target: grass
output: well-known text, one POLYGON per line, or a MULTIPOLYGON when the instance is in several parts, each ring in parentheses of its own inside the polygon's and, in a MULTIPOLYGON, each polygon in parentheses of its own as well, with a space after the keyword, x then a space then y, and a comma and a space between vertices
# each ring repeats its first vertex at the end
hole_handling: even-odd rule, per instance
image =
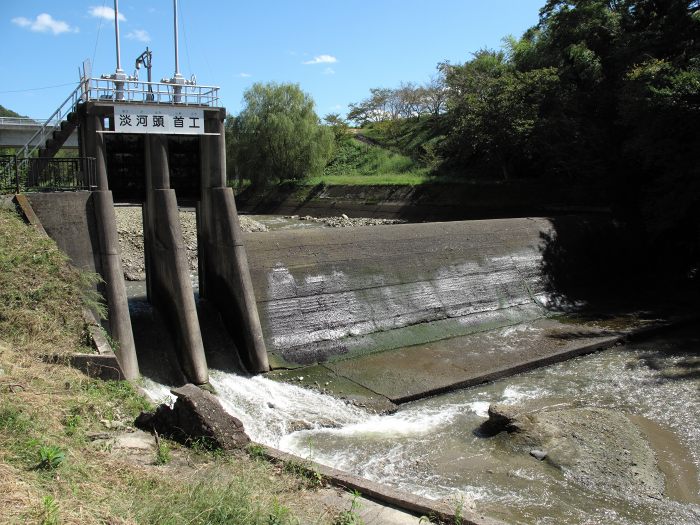
POLYGON ((396 174, 374 175, 323 175, 316 177, 312 177, 304 181, 304 185, 313 186, 320 184, 331 186, 335 185, 358 186, 368 186, 372 185, 383 186, 414 186, 423 184, 429 182, 429 178, 425 175, 418 173, 412 173, 400 175, 396 174))
POLYGON ((48 364, 42 355, 66 355, 85 348, 85 337, 81 314, 87 297, 84 287, 90 280, 69 265, 66 258, 57 249, 55 244, 22 223, 14 213, 0 209, 0 524, 38 523, 43 524, 215 524, 219 523, 270 524, 305 523, 325 523, 331 518, 303 479, 279 466, 260 461, 244 452, 236 455, 215 454, 204 449, 193 450, 162 440, 162 450, 154 448, 143 456, 112 449, 109 440, 95 441, 93 436, 107 434, 111 440, 119 434, 109 422, 118 422, 129 427, 140 411, 152 407, 128 382, 93 380, 64 363, 48 364), (155 465, 158 451, 165 461, 155 465))
POLYGON ((381 185, 393 184, 410 185, 422 184, 428 180, 429 170, 411 158, 382 148, 366 144, 352 138, 338 146, 334 159, 325 167, 323 175, 308 179, 307 184, 315 185, 320 183, 331 184, 362 185, 374 184, 381 185))

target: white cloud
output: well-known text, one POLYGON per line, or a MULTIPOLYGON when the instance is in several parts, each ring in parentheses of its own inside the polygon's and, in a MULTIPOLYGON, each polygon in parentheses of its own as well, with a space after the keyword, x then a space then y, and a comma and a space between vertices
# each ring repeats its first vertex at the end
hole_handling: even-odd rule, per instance
POLYGON ((303 64, 308 65, 320 64, 333 63, 337 63, 337 58, 331 55, 326 54, 322 54, 317 56, 310 60, 302 62, 303 64))
POLYGON ((146 30, 139 29, 135 29, 126 34, 126 38, 139 41, 141 42, 148 43, 152 40, 149 34, 146 30))
MULTIPOLYGON (((115 12, 113 8, 105 6, 93 6, 89 8, 88 13, 93 17, 99 18, 103 18, 109 20, 114 20, 115 12)), ((126 17, 121 13, 118 14, 119 21, 126 22, 126 17)))
POLYGON ((76 27, 72 27, 66 22, 54 19, 50 14, 42 13, 37 16, 35 20, 31 20, 24 17, 17 17, 12 19, 13 23, 21 27, 29 28, 31 31, 38 32, 50 32, 56 35, 72 32, 76 33, 80 30, 76 27))
POLYGON ((323 72, 324 75, 331 75, 335 74, 335 70, 334 69, 330 67, 326 67, 323 72))
POLYGON ((252 77, 252 74, 244 72, 242 72, 237 75, 240 78, 248 78, 252 77))

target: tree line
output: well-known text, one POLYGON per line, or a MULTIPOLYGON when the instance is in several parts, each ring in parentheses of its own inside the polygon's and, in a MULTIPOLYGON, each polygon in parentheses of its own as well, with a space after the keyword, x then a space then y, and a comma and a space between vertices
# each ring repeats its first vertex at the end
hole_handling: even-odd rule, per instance
POLYGON ((354 103, 349 105, 348 119, 362 125, 372 122, 379 122, 389 120, 408 119, 424 115, 438 116, 446 110, 447 94, 444 74, 440 68, 437 74, 422 86, 412 82, 404 82, 397 88, 370 88, 370 97, 358 103, 354 103))
MULTIPOLYGON (((660 258, 676 261, 681 272, 697 273, 700 253, 700 164, 695 159, 700 143, 700 0, 547 0, 540 11, 539 22, 519 38, 507 37, 501 50, 483 49, 461 64, 439 63, 446 101, 437 121, 439 172, 465 177, 502 180, 535 178, 557 184, 600 187, 617 218, 640 227, 660 258)), ((406 118, 416 113, 412 109, 402 114, 380 104, 384 99, 382 90, 371 90, 372 97, 352 108, 373 108, 352 114, 361 120, 406 118)))

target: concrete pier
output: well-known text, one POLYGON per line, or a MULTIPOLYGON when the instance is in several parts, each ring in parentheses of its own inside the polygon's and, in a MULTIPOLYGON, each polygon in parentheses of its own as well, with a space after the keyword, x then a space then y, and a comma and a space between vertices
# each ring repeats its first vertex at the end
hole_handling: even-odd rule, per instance
POLYGON ((159 135, 147 136, 146 147, 147 198, 144 206, 144 242, 146 257, 146 272, 149 301, 165 316, 173 334, 186 376, 195 384, 208 383, 208 372, 183 238, 179 218, 175 191, 169 188, 169 175, 166 138, 159 135))
POLYGON ((198 209, 198 233, 200 284, 200 295, 213 303, 220 313, 229 332, 236 343, 241 359, 249 372, 264 372, 269 370, 267 354, 259 319, 248 263, 232 189, 226 186, 225 171, 224 112, 218 112, 206 120, 207 129, 217 134, 203 137, 201 143, 201 199, 198 209))

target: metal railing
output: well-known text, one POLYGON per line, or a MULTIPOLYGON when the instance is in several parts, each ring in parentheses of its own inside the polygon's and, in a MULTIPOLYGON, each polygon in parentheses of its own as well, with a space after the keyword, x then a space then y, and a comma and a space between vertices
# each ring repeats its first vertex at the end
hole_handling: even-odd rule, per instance
POLYGON ((67 191, 90 190, 96 188, 95 159, 91 157, 61 158, 21 158, 13 156, 0 156, 0 193, 12 193, 42 191, 67 191))
POLYGON ((27 142, 17 153, 18 157, 26 159, 30 158, 41 146, 45 144, 47 139, 53 137, 53 132, 60 128, 61 122, 66 119, 70 112, 75 111, 78 103, 81 99, 81 93, 85 92, 83 80, 78 85, 50 117, 46 120, 42 126, 27 142))
POLYGON ((219 107, 219 87, 193 84, 177 84, 158 82, 128 81, 116 82, 112 79, 92 78, 87 83, 85 92, 86 100, 154 104, 164 103, 187 106, 191 105, 219 107))
POLYGON ((45 120, 39 120, 26 117, 0 117, 0 126, 19 126, 23 127, 30 126, 41 126, 45 120))

